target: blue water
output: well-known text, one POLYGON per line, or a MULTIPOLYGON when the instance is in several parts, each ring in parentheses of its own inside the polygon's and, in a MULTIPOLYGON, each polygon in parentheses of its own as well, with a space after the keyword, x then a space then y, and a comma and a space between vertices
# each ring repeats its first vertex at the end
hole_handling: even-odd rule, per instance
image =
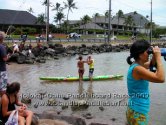
MULTIPOLYGON (((39 64, 37 63, 32 65, 28 65, 24 64, 25 65, 14 64, 8 65, 9 79, 10 82, 17 81, 21 83, 21 90, 20 94, 25 96, 29 96, 33 97, 31 106, 29 104, 29 108, 35 112, 41 113, 45 110, 55 110, 61 111, 61 106, 38 106, 38 108, 33 108, 36 103, 48 102, 46 100, 54 98, 56 101, 69 102, 72 100, 87 100, 94 103, 94 105, 85 110, 79 111, 72 111, 70 107, 62 111, 62 114, 67 115, 81 115, 85 113, 90 113, 97 119, 101 118, 111 122, 113 121, 109 120, 113 118, 117 119, 113 123, 116 125, 125 125, 125 116, 126 106, 124 106, 127 102, 127 97, 126 76, 129 65, 126 62, 126 58, 129 53, 127 52, 121 52, 119 53, 113 53, 93 54, 92 56, 95 61, 95 66, 94 75, 98 75, 121 74, 125 76, 122 80, 102 81, 96 81, 92 83, 88 82, 83 82, 83 84, 79 84, 78 82, 64 83, 66 82, 47 82, 39 80, 39 76, 77 76, 77 60, 78 56, 62 58, 58 60, 49 60, 43 64, 39 64), (42 92, 48 95, 41 100, 37 95, 42 92), (85 96, 86 98, 78 96, 79 94, 94 95, 94 98, 88 98, 88 96, 85 96), (67 96, 67 94, 71 96, 69 100, 64 100, 59 96, 67 96), (99 102, 104 105, 104 111, 99 110, 99 102), (121 101, 123 105, 116 105, 116 102, 118 102, 121 101), (102 96, 105 94, 106 98, 102 96)), ((150 83, 151 97, 150 124, 154 125, 166 125, 166 100, 165 102, 166 94, 166 84, 158 84, 152 83, 151 85, 150 83)), ((85 75, 88 75, 88 65, 85 65, 85 75)), ((165 68, 166 70, 166 62, 163 60, 165 68)), ((88 58, 84 55, 84 59, 88 58)))

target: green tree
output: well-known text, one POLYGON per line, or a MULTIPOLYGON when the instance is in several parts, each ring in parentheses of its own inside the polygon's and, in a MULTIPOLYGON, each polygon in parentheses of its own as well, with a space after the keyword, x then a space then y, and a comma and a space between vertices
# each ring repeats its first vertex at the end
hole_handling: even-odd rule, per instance
POLYGON ((126 30, 130 27, 134 26, 135 24, 132 16, 130 15, 126 17, 124 23, 126 27, 126 30))
POLYGON ((134 15, 138 14, 137 11, 134 11, 134 15))
POLYGON ((35 12, 33 10, 31 6, 27 11, 32 14, 33 13, 35 12))
POLYGON ((140 29, 138 30, 141 30, 143 17, 141 15, 140 20, 140 29))
POLYGON ((56 11, 55 17, 54 18, 54 22, 58 22, 58 23, 61 29, 61 23, 62 19, 66 18, 65 17, 64 13, 63 12, 63 8, 64 10, 63 6, 62 8, 60 3, 56 3, 56 4, 52 10, 55 11, 56 11))
POLYGON ((69 9, 67 11, 67 22, 68 20, 70 10, 72 13, 72 9, 78 9, 76 6, 76 2, 75 4, 74 0, 67 0, 67 4, 65 1, 64 3, 65 9, 69 9))
POLYGON ((61 4, 57 2, 55 6, 54 5, 52 11, 57 11, 57 13, 60 12, 62 12, 64 8, 60 6, 62 5, 61 4))
POLYGON ((117 14, 116 14, 118 18, 117 33, 118 35, 119 23, 120 18, 122 18, 124 17, 124 15, 122 10, 119 10, 117 14))
POLYGON ((83 23, 85 25, 84 30, 85 33, 86 29, 85 31, 86 27, 86 24, 91 21, 91 19, 88 15, 84 15, 86 16, 83 16, 83 18, 81 18, 82 25, 83 23))
MULTIPOLYGON (((42 3, 42 5, 47 6, 47 0, 44 0, 42 3)), ((52 6, 52 4, 53 3, 49 2, 49 6, 52 6)))
MULTIPOLYGON (((100 14, 99 13, 95 13, 94 15, 95 21, 95 25, 96 23, 96 18, 100 17, 100 14)), ((96 30, 96 24, 95 26, 95 30, 96 30)), ((95 33, 96 33, 97 32, 95 32, 95 33)))
POLYGON ((65 17, 63 13, 62 12, 58 12, 54 18, 55 23, 56 22, 59 22, 59 26, 61 27, 61 23, 62 19, 66 18, 65 17))
POLYGON ((45 20, 44 13, 43 13, 38 15, 36 23, 45 24, 44 18, 45 20))
POLYGON ((71 10, 71 13, 73 9, 78 9, 76 6, 76 2, 75 4, 74 0, 67 0, 67 2, 63 2, 65 7, 63 8, 66 9, 67 9, 67 24, 66 31, 68 34, 68 21, 69 13, 71 10))

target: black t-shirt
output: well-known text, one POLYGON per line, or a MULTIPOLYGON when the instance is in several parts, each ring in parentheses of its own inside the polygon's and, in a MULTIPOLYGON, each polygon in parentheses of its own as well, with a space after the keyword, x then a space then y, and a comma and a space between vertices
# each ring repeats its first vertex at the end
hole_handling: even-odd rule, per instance
POLYGON ((6 62, 2 59, 7 56, 6 49, 4 45, 0 44, 0 71, 6 71, 6 62))

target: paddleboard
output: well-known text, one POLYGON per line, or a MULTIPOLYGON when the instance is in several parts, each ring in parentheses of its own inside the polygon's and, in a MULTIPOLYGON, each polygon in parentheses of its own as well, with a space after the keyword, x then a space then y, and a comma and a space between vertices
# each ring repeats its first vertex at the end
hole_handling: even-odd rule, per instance
MULTIPOLYGON (((42 80, 57 81, 63 81, 67 82, 74 81, 79 81, 79 77, 67 76, 69 77, 41 77, 38 79, 42 80)), ((93 76, 92 80, 94 81, 107 80, 118 80, 123 78, 123 75, 103 75, 99 76, 93 76)), ((84 76, 83 79, 83 81, 89 81, 89 77, 88 76, 84 76)))

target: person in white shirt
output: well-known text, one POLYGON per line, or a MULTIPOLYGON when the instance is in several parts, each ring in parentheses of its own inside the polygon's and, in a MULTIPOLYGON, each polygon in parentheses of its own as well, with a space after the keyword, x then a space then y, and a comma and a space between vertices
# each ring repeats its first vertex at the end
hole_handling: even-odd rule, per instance
POLYGON ((19 52, 19 48, 17 43, 15 42, 14 41, 13 48, 13 54, 17 52, 19 52))

